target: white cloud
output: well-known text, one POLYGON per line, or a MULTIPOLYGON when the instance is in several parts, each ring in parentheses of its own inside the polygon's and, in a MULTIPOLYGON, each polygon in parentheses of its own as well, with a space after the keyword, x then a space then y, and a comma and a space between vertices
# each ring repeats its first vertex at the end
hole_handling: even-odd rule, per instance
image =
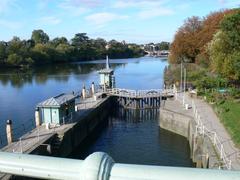
POLYGON ((222 6, 226 8, 236 7, 240 7, 240 0, 218 0, 219 4, 222 6))
POLYGON ((117 20, 121 20, 129 18, 127 17, 129 16, 125 16, 112 13, 104 12, 102 13, 97 13, 89 15, 90 16, 85 17, 85 20, 88 21, 88 22, 98 26, 98 27, 102 27, 106 25, 107 23, 117 20))
POLYGON ((171 1, 169 0, 118 0, 113 4, 113 8, 129 8, 138 10, 137 16, 140 18, 144 19, 157 17, 158 16, 165 16, 174 14, 173 8, 167 8, 166 5, 171 1))
POLYGON ((40 23, 42 25, 56 25, 60 23, 61 23, 61 19, 58 18, 53 16, 46 16, 44 17, 40 17, 42 18, 38 19, 38 23, 40 23))
POLYGON ((21 28, 22 26, 23 25, 19 22, 6 20, 0 20, 0 26, 10 29, 14 30, 17 29, 21 28))
POLYGON ((160 6, 170 1, 168 0, 119 0, 117 1, 113 4, 114 9, 115 8, 139 8, 143 9, 153 7, 160 6))
POLYGON ((150 9, 141 11, 138 15, 140 18, 145 19, 152 18, 160 16, 165 16, 174 14, 174 11, 170 9, 166 8, 153 8, 155 9, 150 9))
POLYGON ((90 9, 88 7, 84 7, 78 4, 75 4, 73 0, 65 0, 59 4, 58 7, 67 12, 67 14, 71 15, 72 16, 79 16, 85 13, 89 12, 90 9))
POLYGON ((13 7, 17 8, 16 1, 17 0, 0 0, 0 13, 4 13, 8 11, 9 11, 10 8, 13 7))

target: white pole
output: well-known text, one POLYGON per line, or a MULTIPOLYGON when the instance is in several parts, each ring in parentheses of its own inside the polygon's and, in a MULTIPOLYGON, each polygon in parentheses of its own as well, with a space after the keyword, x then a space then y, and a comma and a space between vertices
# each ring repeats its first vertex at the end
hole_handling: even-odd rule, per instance
POLYGON ((20 149, 21 153, 23 153, 22 142, 22 138, 20 138, 20 149))
POLYGON ((181 70, 181 74, 180 77, 181 75, 180 86, 180 92, 182 92, 182 74, 183 76, 182 68, 183 66, 181 61, 181 63, 180 70, 181 68, 180 72, 181 70))
POLYGON ((185 96, 186 82, 186 68, 184 68, 184 80, 183 89, 184 87, 183 92, 183 106, 185 103, 185 96))

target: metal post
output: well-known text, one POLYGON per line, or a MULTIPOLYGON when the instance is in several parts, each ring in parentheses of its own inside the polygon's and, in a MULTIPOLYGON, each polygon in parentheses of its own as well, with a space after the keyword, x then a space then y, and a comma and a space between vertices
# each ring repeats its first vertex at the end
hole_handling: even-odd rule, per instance
POLYGON ((12 120, 7 120, 6 126, 6 130, 7 140, 8 144, 12 143, 13 141, 13 137, 12 124, 12 120))
POLYGON ((221 143, 220 154, 220 158, 223 159, 223 145, 221 143))
POLYGON ((38 107, 35 111, 35 119, 36 127, 41 126, 41 122, 40 117, 39 109, 38 107))
POLYGON ((92 82, 91 89, 92 96, 94 96, 95 92, 95 86, 94 82, 92 82))
POLYGON ((39 127, 37 127, 38 138, 38 142, 39 142, 39 138, 40 134, 39 131, 39 127))
POLYGON ((217 141, 216 137, 217 139, 217 135, 215 131, 214 133, 214 138, 213 141, 215 147, 216 145, 217 141))
POLYGON ((185 97, 186 83, 186 68, 184 68, 184 80, 183 89, 184 87, 183 92, 183 106, 185 103, 185 97))
POLYGON ((20 149, 21 153, 23 153, 22 142, 22 138, 20 138, 20 149))
POLYGON ((180 86, 180 92, 182 92, 182 80, 183 72, 182 71, 183 65, 181 60, 181 66, 180 67, 181 71, 181 75, 180 86))

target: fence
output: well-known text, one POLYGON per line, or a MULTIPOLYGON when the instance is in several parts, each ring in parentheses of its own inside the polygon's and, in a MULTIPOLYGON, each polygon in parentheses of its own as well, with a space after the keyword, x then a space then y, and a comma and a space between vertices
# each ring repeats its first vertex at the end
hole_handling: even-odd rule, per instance
POLYGON ((222 162, 219 165, 219 169, 226 169, 231 170, 232 168, 232 162, 229 157, 228 158, 224 149, 224 145, 221 141, 217 133, 217 132, 209 130, 204 124, 202 120, 201 116, 195 103, 193 99, 192 102, 186 103, 186 96, 184 92, 183 95, 182 95, 176 92, 175 91, 175 96, 176 100, 180 101, 184 106, 185 107, 189 105, 191 105, 193 112, 194 118, 193 118, 196 123, 196 133, 201 135, 206 136, 210 139, 213 144, 214 147, 220 157, 219 157, 222 162))

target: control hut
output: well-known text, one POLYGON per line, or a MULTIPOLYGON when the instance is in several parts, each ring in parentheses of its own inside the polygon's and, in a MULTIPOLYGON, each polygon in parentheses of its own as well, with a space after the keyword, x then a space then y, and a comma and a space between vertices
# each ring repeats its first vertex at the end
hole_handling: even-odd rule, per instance
POLYGON ((106 58, 106 68, 101 70, 98 72, 100 76, 100 82, 99 84, 102 89, 107 90, 105 89, 115 88, 115 83, 114 70, 110 68, 108 55, 106 58))
POLYGON ((42 102, 37 105, 37 109, 39 112, 41 123, 46 124, 46 123, 55 124, 61 124, 72 114, 70 113, 74 113, 75 109, 75 98, 77 97, 72 94, 60 94, 60 95, 48 99, 42 102))

